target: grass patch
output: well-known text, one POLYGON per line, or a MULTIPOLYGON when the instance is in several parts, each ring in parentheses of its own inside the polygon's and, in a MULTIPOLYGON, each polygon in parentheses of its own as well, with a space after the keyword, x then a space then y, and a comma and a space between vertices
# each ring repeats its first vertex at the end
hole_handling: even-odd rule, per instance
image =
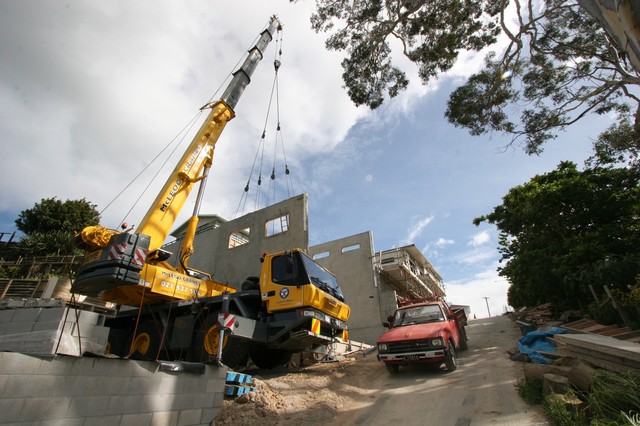
POLYGON ((532 378, 524 379, 524 378, 515 384, 517 389, 518 393, 525 403, 529 405, 538 405, 542 403, 544 399, 543 394, 543 381, 532 378))
POLYGON ((545 412, 554 422, 558 426, 584 426, 589 425, 585 414, 582 410, 582 405, 581 401, 573 391, 568 391, 566 394, 560 395, 552 393, 544 396, 543 408, 545 412), (572 401, 577 401, 577 404, 572 403, 572 401))
POLYGON ((621 374, 604 371, 600 371, 594 378, 591 391, 586 397, 588 406, 593 418, 592 424, 600 426, 609 425, 640 425, 640 417, 638 413, 640 410, 640 375, 629 372, 621 374))
POLYGON ((534 378, 522 379, 515 385, 519 395, 528 405, 542 405, 543 409, 549 418, 558 426, 617 426, 621 425, 630 426, 640 426, 640 374, 630 372, 621 374, 600 370, 594 377, 590 392, 586 393, 578 393, 570 391, 563 395, 543 395, 543 382, 534 378))

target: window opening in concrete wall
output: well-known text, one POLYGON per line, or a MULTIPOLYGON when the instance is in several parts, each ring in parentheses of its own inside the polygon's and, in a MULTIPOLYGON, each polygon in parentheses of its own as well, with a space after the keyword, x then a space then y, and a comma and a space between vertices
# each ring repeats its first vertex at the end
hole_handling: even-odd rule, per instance
POLYGON ((344 253, 360 249, 360 244, 356 244, 342 248, 342 253, 344 253))
POLYGON ((289 217, 288 213, 278 217, 270 220, 266 222, 265 227, 265 233, 266 237, 270 237, 287 231, 289 227, 289 217))
POLYGON ((244 245, 250 242, 250 228, 245 228, 240 230, 235 231, 230 234, 228 248, 230 249, 244 245))
POLYGON ((330 253, 329 251, 325 251, 325 252, 318 253, 312 256, 314 260, 329 257, 330 253))

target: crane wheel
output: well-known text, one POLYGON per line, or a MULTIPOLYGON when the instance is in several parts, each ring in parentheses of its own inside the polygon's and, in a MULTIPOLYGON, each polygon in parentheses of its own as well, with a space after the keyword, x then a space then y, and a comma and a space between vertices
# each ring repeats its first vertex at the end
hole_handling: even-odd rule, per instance
MULTIPOLYGON (((192 350, 188 358, 193 362, 215 363, 220 340, 219 325, 217 320, 218 312, 211 312, 202 324, 195 335, 192 350)), ((222 352, 222 363, 235 370, 240 370, 246 367, 249 357, 249 346, 246 341, 229 334, 225 333, 222 352)))
MULTIPOLYGON (((220 328, 216 325, 210 327, 205 330, 203 340, 203 344, 205 352, 211 357, 216 357, 220 343, 220 328)), ((228 334, 225 334, 223 340, 223 349, 225 348, 228 342, 229 338, 228 334)))
POLYGON ((131 343, 129 351, 131 358, 141 360, 155 360, 159 356, 161 335, 159 330, 153 322, 149 321, 140 324, 136 334, 131 343))

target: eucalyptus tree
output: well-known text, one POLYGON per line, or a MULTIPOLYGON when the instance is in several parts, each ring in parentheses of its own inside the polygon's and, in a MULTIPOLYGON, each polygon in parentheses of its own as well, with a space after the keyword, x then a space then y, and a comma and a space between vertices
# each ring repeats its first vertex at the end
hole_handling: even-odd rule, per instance
POLYGON ((355 104, 376 108, 408 87, 409 79, 399 64, 407 60, 416 65, 421 83, 427 84, 452 68, 463 51, 488 51, 482 69, 471 76, 450 95, 445 115, 450 122, 476 135, 497 132, 509 135, 511 142, 521 144, 528 154, 540 154, 546 142, 555 139, 559 132, 593 114, 611 116, 611 126, 594 141, 594 164, 625 161, 638 167, 640 143, 638 116, 640 75, 629 65, 623 50, 611 43, 601 25, 573 0, 316 0, 316 8, 311 18, 312 29, 328 34, 326 49, 346 52, 342 62, 344 87, 355 104))

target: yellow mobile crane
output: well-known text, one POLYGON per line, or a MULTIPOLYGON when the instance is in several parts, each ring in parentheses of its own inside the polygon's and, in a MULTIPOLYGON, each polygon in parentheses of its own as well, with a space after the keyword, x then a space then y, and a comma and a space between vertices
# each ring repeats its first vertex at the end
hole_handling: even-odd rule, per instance
POLYGON ((118 231, 99 226, 86 227, 78 236, 77 240, 86 253, 72 288, 75 293, 100 297, 104 300, 131 307, 119 310, 116 317, 108 319, 105 325, 110 327, 108 350, 113 354, 143 359, 183 360, 201 362, 222 362, 232 368, 240 368, 248 363, 249 356, 258 367, 269 368, 286 363, 294 352, 306 351, 326 353, 328 343, 347 339, 347 323, 350 312, 335 277, 298 249, 263 256, 260 276, 244 282, 240 289, 213 281, 209 274, 189 268, 188 260, 194 249, 193 244, 205 182, 212 163, 215 145, 226 124, 234 117, 234 109, 265 49, 282 26, 277 18, 273 16, 219 100, 208 105, 211 110, 206 120, 174 169, 140 224, 134 232, 118 231), (196 183, 199 187, 195 205, 180 251, 177 268, 167 262, 172 254, 161 248, 187 198, 196 183))

